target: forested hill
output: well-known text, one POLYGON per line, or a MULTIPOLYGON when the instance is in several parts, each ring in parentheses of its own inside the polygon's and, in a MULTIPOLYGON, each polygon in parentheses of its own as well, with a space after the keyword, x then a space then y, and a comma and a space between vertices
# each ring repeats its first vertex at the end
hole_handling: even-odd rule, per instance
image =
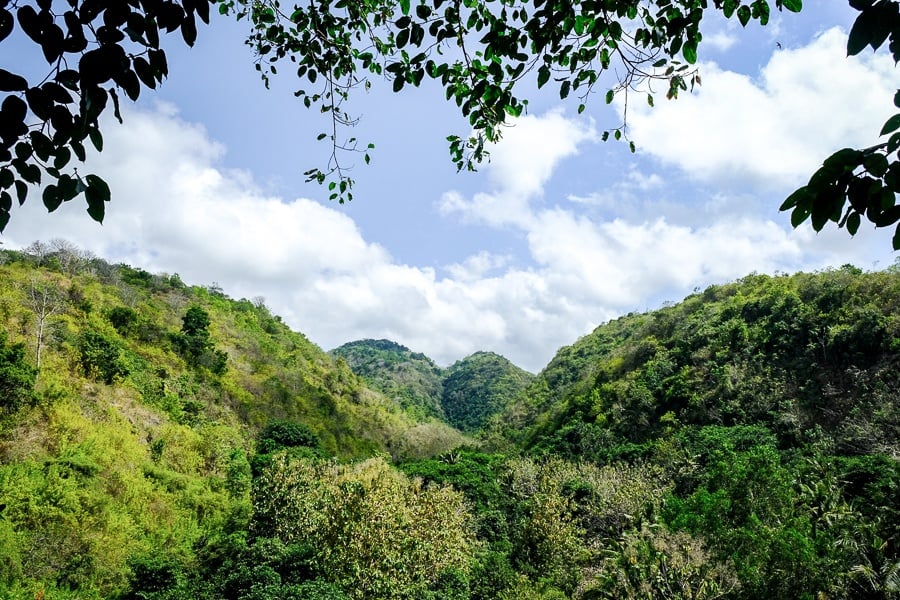
POLYGON ((504 357, 492 352, 478 352, 456 362, 447 369, 443 383, 442 403, 448 422, 463 431, 475 433, 483 429, 492 417, 503 412, 527 386, 534 376, 513 364, 504 357))
POLYGON ((442 369, 430 358, 389 340, 374 340, 368 339, 347 343, 331 351, 332 355, 343 358, 352 370, 372 388, 381 392, 405 408, 412 416, 440 418, 462 431, 473 434, 481 431, 491 417, 504 411, 534 376, 513 364, 507 359, 493 352, 477 352, 458 361, 446 369, 442 369))
POLYGON ((774 433, 782 447, 816 443, 848 456, 873 453, 900 456, 900 268, 867 274, 848 266, 820 273, 773 276, 752 275, 734 283, 710 287, 678 303, 649 313, 628 315, 601 326, 571 346, 562 349, 514 405, 493 426, 518 445, 590 460, 608 461, 652 445, 653 440, 687 426, 724 425, 760 425, 774 433))
POLYGON ((366 339, 347 343, 330 351, 330 354, 344 359, 351 370, 363 379, 371 388, 379 391, 395 401, 413 415, 444 418, 441 403, 443 371, 434 361, 423 354, 413 352, 406 347, 388 340, 378 340, 366 339))
POLYGON ((465 442, 463 435, 440 422, 413 419, 392 400, 370 389, 341 362, 337 362, 301 334, 292 331, 258 299, 231 300, 214 287, 187 286, 175 275, 157 275, 95 258, 59 240, 54 244, 35 244, 26 252, 0 251, 0 597, 33 597, 50 582, 61 589, 82 590, 72 597, 106 597, 125 586, 130 571, 125 561, 158 553, 160 558, 191 556, 198 537, 249 509, 250 471, 259 437, 269 424, 287 423, 289 434, 272 433, 278 444, 307 446, 323 456, 358 459, 380 454, 407 458, 429 456, 465 442), (10 591, 37 580, 32 592, 10 591))

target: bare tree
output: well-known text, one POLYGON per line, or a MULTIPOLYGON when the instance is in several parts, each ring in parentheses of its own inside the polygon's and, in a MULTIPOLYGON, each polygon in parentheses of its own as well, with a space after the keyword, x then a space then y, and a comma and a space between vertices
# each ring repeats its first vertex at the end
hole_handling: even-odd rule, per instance
POLYGON ((59 314, 65 309, 65 301, 58 287, 50 281, 33 277, 26 292, 26 306, 33 311, 37 319, 36 342, 36 366, 40 370, 42 351, 47 330, 48 320, 55 315, 59 314))
POLYGON ((57 259, 63 272, 69 275, 74 275, 89 259, 90 253, 82 250, 75 244, 63 238, 55 238, 50 241, 53 256, 57 259))
POLYGON ((36 259, 37 263, 39 266, 43 265, 48 256, 51 252, 51 249, 49 245, 39 240, 36 240, 22 250, 30 256, 36 259))

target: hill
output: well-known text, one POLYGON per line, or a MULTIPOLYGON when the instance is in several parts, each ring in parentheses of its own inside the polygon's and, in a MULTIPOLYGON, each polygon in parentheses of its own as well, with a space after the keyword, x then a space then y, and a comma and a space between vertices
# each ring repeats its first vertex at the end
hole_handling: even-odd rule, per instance
POLYGON ((395 376, 426 389, 413 374, 434 363, 390 341, 364 341, 345 348, 350 359, 330 357, 271 314, 262 301, 231 300, 215 288, 188 287, 176 276, 151 274, 84 255, 61 243, 0 256, 0 597, 31 599, 361 600, 439 598, 459 600, 671 598, 675 599, 896 598, 900 583, 900 364, 900 268, 869 274, 853 268, 776 277, 754 275, 695 294, 679 304, 611 321, 565 349, 535 378, 496 355, 479 352, 440 373, 444 415, 460 409, 460 424, 475 429, 488 418, 478 448, 457 431, 370 388, 350 369, 350 361, 387 387, 395 376))
POLYGON ((350 342, 330 351, 332 355, 344 359, 351 370, 366 382, 369 387, 380 392, 400 405, 412 416, 421 419, 444 417, 441 402, 443 370, 432 360, 423 354, 413 352, 406 347, 388 340, 374 340, 369 339, 350 342))
POLYGON ((781 446, 792 446, 816 436, 840 453, 854 455, 875 452, 900 457, 900 393, 900 275, 896 268, 869 274, 850 266, 821 273, 776 276, 752 275, 734 283, 707 288, 678 304, 643 314, 631 314, 606 324, 567 348, 562 349, 503 418, 509 438, 527 447, 541 447, 587 458, 607 460, 617 447, 642 444, 679 427, 689 425, 763 425, 777 434, 781 446))
POLYGON ((491 352, 477 352, 458 361, 446 369, 442 369, 430 358, 389 340, 369 340, 350 342, 330 351, 332 355, 343 359, 354 373, 364 380, 367 385, 393 399, 412 416, 421 419, 430 417, 441 419, 459 430, 472 434, 480 432, 491 418, 502 411, 522 392, 533 376, 499 355, 491 352))
POLYGON ((526 387, 534 376, 516 366, 500 355, 490 352, 478 352, 455 363, 448 368, 444 378, 441 405, 449 423, 465 432, 476 432, 482 429, 493 416, 503 411, 526 387))
POLYGON ((245 523, 250 509, 250 486, 259 435, 271 424, 285 423, 304 432, 298 439, 315 454, 348 460, 388 454, 396 458, 430 456, 464 442, 462 435, 440 423, 418 423, 392 400, 368 388, 342 361, 335 361, 301 334, 292 331, 260 301, 231 300, 214 287, 187 286, 177 275, 153 274, 123 265, 112 265, 60 241, 34 245, 26 252, 0 251, 0 596, 27 597, 73 590, 78 597, 110 597, 127 587, 131 561, 187 559, 199 539, 226 522, 245 523))

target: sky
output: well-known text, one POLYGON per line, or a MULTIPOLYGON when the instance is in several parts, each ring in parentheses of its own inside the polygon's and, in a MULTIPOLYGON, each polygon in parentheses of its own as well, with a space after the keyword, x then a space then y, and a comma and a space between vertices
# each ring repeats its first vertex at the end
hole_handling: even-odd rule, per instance
POLYGON ((61 237, 110 261, 181 276, 189 285, 217 285, 234 298, 264 297, 270 309, 325 350, 361 338, 389 338, 446 365, 479 350, 495 351, 534 373, 543 368, 561 346, 569 345, 601 324, 628 312, 652 310, 703 288, 755 273, 792 273, 853 264, 870 271, 892 265, 891 234, 863 224, 855 238, 831 226, 817 235, 806 224, 794 231, 779 206, 835 149, 871 146, 891 110, 899 74, 886 52, 846 58, 846 36, 855 13, 843 1, 828 1, 797 15, 775 13, 767 28, 716 18, 705 20, 700 51, 702 86, 669 102, 658 92, 654 109, 635 95, 627 105, 627 132, 638 148, 633 155, 625 144, 600 141, 601 132, 622 122, 626 107, 620 100, 607 107, 598 95, 581 115, 552 94, 537 94, 477 173, 458 173, 448 157, 446 135, 467 133, 466 124, 436 85, 395 96, 381 84, 355 98, 351 107, 362 119, 353 134, 376 145, 369 167, 357 160, 354 200, 344 205, 328 202, 326 189, 304 182, 303 171, 327 161, 328 147, 314 140, 324 123, 295 100, 290 76, 276 77, 267 91, 255 71, 239 25, 221 17, 201 32, 195 49, 169 44, 170 76, 157 93, 145 91, 137 104, 123 107, 124 125, 106 121, 104 152, 91 155, 80 171, 103 174, 114 194, 102 226, 89 219, 82 198, 48 215, 36 195, 16 210, 0 241, 9 249, 61 237))

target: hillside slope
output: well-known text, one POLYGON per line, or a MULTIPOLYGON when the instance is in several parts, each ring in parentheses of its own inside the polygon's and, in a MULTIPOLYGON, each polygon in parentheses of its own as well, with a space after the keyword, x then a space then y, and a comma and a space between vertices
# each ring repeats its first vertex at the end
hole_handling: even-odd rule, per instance
POLYGON ((609 322, 560 352, 495 426, 518 444, 607 461, 618 447, 640 444, 683 426, 761 424, 774 431, 783 446, 818 437, 844 455, 879 453, 900 457, 900 271, 896 268, 869 274, 848 266, 836 271, 773 277, 754 274, 732 284, 710 287, 678 304, 643 314, 632 314, 609 322))
POLYGON ((482 429, 494 415, 501 413, 523 391, 534 376, 518 367, 502 356, 491 352, 478 352, 456 362, 447 369, 443 382, 441 405, 449 423, 463 431, 476 432, 482 429))
POLYGON ((0 251, 0 589, 14 597, 33 597, 51 581, 60 589, 79 590, 76 597, 111 597, 125 586, 131 560, 190 556, 197 538, 231 520, 239 524, 249 511, 250 468, 258 432, 274 419, 300 424, 309 431, 319 454, 349 459, 388 453, 395 457, 426 457, 459 445, 465 438, 442 423, 419 423, 409 417, 394 401, 366 387, 342 361, 336 361, 269 312, 262 301, 231 300, 215 288, 188 287, 175 275, 157 275, 96 259, 61 241, 51 246, 37 244, 27 252, 0 251))
POLYGON ((443 371, 434 361, 423 354, 412 352, 409 348, 388 340, 375 340, 368 339, 350 342, 328 352, 345 360, 352 371, 364 380, 369 387, 382 393, 396 402, 413 416, 423 419, 430 417, 440 418, 444 417, 440 402, 443 387, 442 383, 443 371))

